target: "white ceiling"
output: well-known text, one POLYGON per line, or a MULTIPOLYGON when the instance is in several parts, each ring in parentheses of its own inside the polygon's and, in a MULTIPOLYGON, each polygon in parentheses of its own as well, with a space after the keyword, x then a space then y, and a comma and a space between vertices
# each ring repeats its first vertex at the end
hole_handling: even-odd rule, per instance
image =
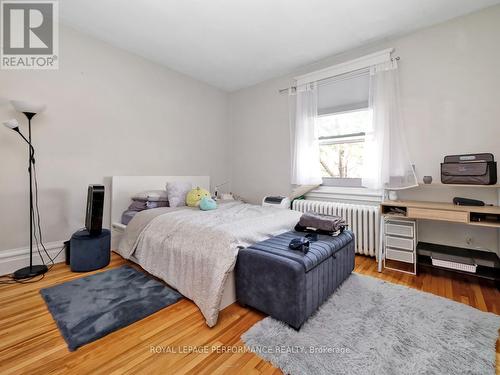
POLYGON ((232 91, 278 76, 284 75, 299 67, 310 64, 318 60, 375 40, 400 34, 441 22, 500 2, 500 0, 282 0, 145 0, 141 1, 119 0, 65 0, 60 2, 60 10, 64 23, 105 41, 225 90, 232 91))

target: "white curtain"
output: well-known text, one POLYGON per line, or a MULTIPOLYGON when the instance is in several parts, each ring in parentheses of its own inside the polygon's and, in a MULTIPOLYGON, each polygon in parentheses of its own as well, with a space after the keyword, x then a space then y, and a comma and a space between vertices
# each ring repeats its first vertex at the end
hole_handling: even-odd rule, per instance
POLYGON ((316 127, 315 123, 318 111, 318 91, 316 83, 312 83, 297 88, 296 92, 295 121, 292 164, 292 184, 301 185, 318 185, 322 183, 321 173, 319 159, 319 147, 316 127))
POLYGON ((366 131, 362 185, 367 188, 376 189, 403 189, 418 185, 415 173, 409 156, 400 109, 399 96, 399 87, 397 63, 395 60, 371 68, 370 89, 370 106, 372 110, 372 121, 371 128, 366 131))

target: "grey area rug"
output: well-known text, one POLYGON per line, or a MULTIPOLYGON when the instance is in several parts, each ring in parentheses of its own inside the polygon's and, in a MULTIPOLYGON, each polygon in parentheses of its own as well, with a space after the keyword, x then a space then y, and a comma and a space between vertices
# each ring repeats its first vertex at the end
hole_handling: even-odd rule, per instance
POLYGON ((430 294, 362 275, 352 274, 319 310, 297 331, 280 322, 269 317, 257 323, 242 336, 243 341, 252 350, 287 373, 295 375, 301 374, 495 374, 495 344, 500 326, 500 316, 490 313, 485 313, 472 307, 430 294))
POLYGON ((114 269, 74 280, 52 287, 40 290, 40 292, 71 351, 83 345, 96 340, 116 330, 126 326, 178 301, 183 296, 150 276, 129 266, 124 266, 114 269))

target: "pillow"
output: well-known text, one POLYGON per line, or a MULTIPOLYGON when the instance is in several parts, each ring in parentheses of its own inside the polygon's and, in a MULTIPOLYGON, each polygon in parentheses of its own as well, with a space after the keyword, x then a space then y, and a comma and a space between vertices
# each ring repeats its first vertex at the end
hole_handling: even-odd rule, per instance
POLYGON ((166 186, 166 190, 169 202, 169 207, 177 207, 186 205, 186 197, 188 193, 192 188, 192 184, 189 182, 167 182, 166 186))
POLYGON ((135 200, 134 199, 130 205, 129 204, 128 210, 131 211, 135 211, 137 212, 142 211, 148 208, 147 205, 147 201, 135 200))
POLYGON ((149 202, 157 201, 155 202, 162 201, 167 201, 168 199, 167 191, 165 190, 147 190, 149 191, 145 191, 135 194, 132 198, 132 200, 139 201, 151 201, 149 202))

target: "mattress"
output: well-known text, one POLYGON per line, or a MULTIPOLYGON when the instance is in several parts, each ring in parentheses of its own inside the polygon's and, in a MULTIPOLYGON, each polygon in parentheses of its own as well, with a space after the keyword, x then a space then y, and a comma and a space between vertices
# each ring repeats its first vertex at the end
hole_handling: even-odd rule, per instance
MULTIPOLYGON (((228 275, 223 287, 223 292, 220 304, 219 311, 221 311, 236 301, 235 273, 233 269, 228 275)), ((128 260, 132 261, 142 267, 139 261, 136 257, 132 255, 128 260)))

